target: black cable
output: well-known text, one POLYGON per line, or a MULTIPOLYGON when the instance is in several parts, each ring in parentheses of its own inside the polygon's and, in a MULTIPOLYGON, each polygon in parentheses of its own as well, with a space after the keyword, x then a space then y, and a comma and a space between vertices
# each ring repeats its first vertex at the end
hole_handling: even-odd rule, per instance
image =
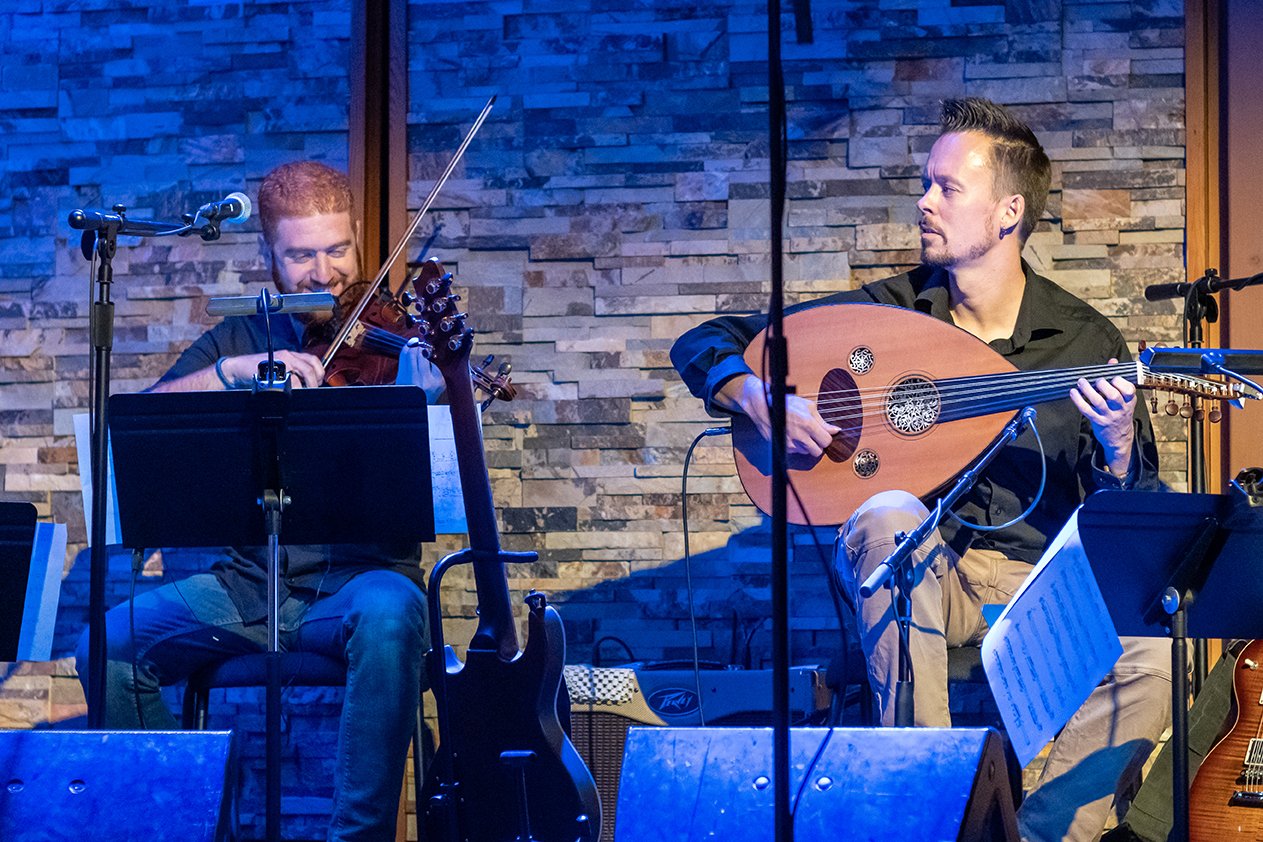
POLYGON ((593 662, 592 666, 597 667, 601 666, 602 658, 600 652, 602 644, 608 641, 618 644, 623 650, 627 657, 627 662, 635 662, 636 658, 632 649, 622 638, 610 635, 605 635, 594 642, 592 649, 592 656, 593 662))
POLYGON ((694 449, 704 438, 732 433, 730 427, 713 427, 704 430, 696 436, 686 452, 682 470, 681 500, 682 504, 682 521, 687 599, 691 631, 692 651, 692 662, 695 688, 698 699, 698 712, 701 726, 705 727, 704 700, 700 683, 700 659, 691 568, 691 559, 688 524, 688 507, 687 484, 688 470, 694 449))

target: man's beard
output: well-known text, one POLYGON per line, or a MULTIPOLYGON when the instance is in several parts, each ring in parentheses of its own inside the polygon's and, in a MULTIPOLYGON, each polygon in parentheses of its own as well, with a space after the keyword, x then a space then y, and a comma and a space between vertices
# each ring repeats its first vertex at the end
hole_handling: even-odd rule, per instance
POLYGON ((950 269, 962 263, 976 260, 984 256, 988 252, 990 245, 985 242, 978 242, 972 245, 963 256, 954 252, 945 241, 936 246, 922 246, 921 253, 921 262, 925 265, 937 268, 950 269))

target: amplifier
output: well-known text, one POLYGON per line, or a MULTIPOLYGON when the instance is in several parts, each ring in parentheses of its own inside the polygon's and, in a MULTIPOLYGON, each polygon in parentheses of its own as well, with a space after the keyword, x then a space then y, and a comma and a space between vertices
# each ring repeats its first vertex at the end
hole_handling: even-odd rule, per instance
MULTIPOLYGON (((594 775, 605 816, 600 842, 613 842, 615 817, 627 730, 634 725, 665 726, 701 726, 741 726, 770 726, 772 722, 772 670, 702 670, 696 679, 692 669, 598 668, 585 665, 565 666, 564 676, 571 703, 571 741, 594 775)), ((800 667, 791 669, 790 684, 791 722, 796 725, 821 724, 827 721, 831 699, 823 668, 800 667)))

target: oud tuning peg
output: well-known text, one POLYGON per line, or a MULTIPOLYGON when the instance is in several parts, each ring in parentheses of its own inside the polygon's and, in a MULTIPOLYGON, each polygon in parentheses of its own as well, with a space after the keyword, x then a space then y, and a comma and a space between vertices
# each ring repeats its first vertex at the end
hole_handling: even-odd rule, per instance
POLYGON ((1205 416, 1205 411, 1200 407, 1196 407, 1193 412, 1193 416, 1196 420, 1200 422, 1204 420, 1205 416))
POLYGON ((1142 339, 1138 343, 1138 351, 1144 351, 1147 347, 1147 341, 1142 339))
POLYGON ((1208 414, 1208 420, 1212 423, 1218 423, 1222 417, 1222 413, 1220 409, 1216 407, 1211 409, 1208 414))
POLYGON ((1149 400, 1150 408, 1150 412, 1153 414, 1157 414, 1158 410, 1158 400, 1156 395, 1151 395, 1149 400))
POLYGON ((1179 406, 1172 397, 1166 404, 1164 408, 1166 416, 1176 416, 1179 412, 1179 406))
POLYGON ((1185 419, 1189 419, 1193 417, 1194 413, 1192 406, 1186 401, 1179 409, 1179 416, 1185 419))

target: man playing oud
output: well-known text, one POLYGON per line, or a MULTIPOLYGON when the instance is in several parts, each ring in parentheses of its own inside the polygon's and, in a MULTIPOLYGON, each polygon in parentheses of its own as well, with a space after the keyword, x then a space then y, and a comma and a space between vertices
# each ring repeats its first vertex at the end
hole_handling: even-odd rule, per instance
MULTIPOLYGON (((973 98, 944 102, 941 129, 924 169, 920 214, 921 264, 912 271, 791 309, 850 302, 884 303, 919 311, 970 332, 1021 370, 1087 366, 1130 357, 1119 330, 1091 307, 1034 272, 1020 254, 1043 210, 1050 183, 1050 162, 1031 129, 1000 105, 973 98)), ((988 628, 980 606, 1008 601, 1077 506, 1095 489, 1157 488, 1157 457, 1148 416, 1131 383, 1118 379, 1080 380, 1064 399, 1040 407, 1037 423, 1043 455, 1029 430, 1001 452, 953 513, 914 555, 910 651, 915 673, 915 721, 920 726, 950 726, 947 686, 947 648, 979 644, 988 628), (1042 467, 1047 469, 1046 488, 1027 518, 1012 523, 1036 498, 1042 467), (1003 527, 994 532, 974 529, 971 524, 1003 527)), ((1170 680, 1169 647, 1160 639, 1123 638, 1123 655, 1055 740, 1037 788, 1027 796, 1018 814, 1022 837, 1031 840, 1094 840, 1101 832, 1116 792, 1145 759, 1169 720, 1170 680)), ((888 591, 861 599, 858 586, 894 550, 894 534, 913 530, 928 513, 921 501, 904 491, 886 491, 863 502, 840 531, 834 572, 857 610, 860 637, 883 725, 893 725, 899 637, 888 591)), ((685 333, 671 350, 672 361, 691 390, 714 413, 744 413, 767 439, 771 435, 766 385, 744 362, 742 352, 766 325, 765 316, 719 317, 685 333)), ((787 452, 819 457, 840 428, 824 421, 811 399, 787 396, 787 452)))

